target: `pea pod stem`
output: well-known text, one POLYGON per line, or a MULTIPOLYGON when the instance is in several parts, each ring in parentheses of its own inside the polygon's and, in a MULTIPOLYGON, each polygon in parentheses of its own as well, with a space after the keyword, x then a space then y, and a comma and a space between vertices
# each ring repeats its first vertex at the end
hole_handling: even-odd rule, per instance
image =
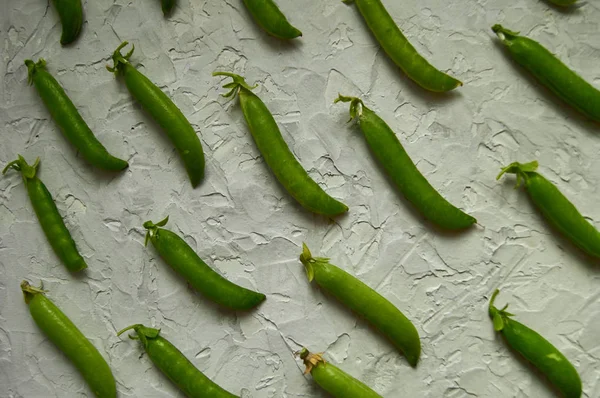
POLYGON ((132 95, 162 128, 177 150, 179 155, 183 162, 193 188, 199 185, 204 176, 205 160, 202 146, 198 136, 188 120, 170 98, 144 75, 135 68, 129 61, 134 51, 134 46, 123 56, 120 51, 129 43, 125 41, 119 45, 112 55, 113 67, 107 66, 107 70, 123 77, 124 82, 132 95))
POLYGON ((505 173, 517 175, 516 188, 523 184, 531 200, 548 222, 552 226, 575 245, 587 253, 600 259, 600 232, 589 222, 583 216, 571 202, 560 191, 556 186, 536 171, 538 167, 538 161, 533 161, 525 164, 514 162, 503 168, 497 178, 501 178, 505 173))
POLYGON ((139 340, 152 362, 181 390, 190 398, 199 398, 203 397, 218 398, 240 398, 228 392, 208 378, 199 370, 171 343, 160 335, 160 329, 151 328, 140 324, 134 324, 123 329, 118 332, 118 336, 127 331, 133 330, 136 335, 129 335, 130 339, 139 340))
POLYGON ((524 36, 520 36, 519 33, 508 29, 499 24, 492 26, 492 31, 498 36, 514 60, 532 74, 536 79, 564 101, 585 115, 591 120, 600 121, 600 91, 578 75, 538 42, 524 36))
POLYGON ((467 228, 476 223, 476 219, 448 202, 429 182, 420 172, 400 142, 393 130, 374 112, 364 105, 363 101, 357 97, 345 96, 340 94, 335 102, 350 103, 349 111, 350 121, 356 119, 371 151, 388 176, 390 177, 407 200, 427 219, 443 229, 452 230, 458 230, 467 228))
POLYGON ((17 159, 7 164, 1 173, 5 174, 10 168, 20 172, 36 215, 47 239, 56 255, 60 259, 70 272, 76 272, 87 268, 87 264, 83 258, 79 253, 75 244, 62 218, 50 193, 44 184, 37 176, 37 171, 41 160, 38 157, 33 165, 29 165, 26 161, 23 156, 19 155, 17 159))
POLYGON ((393 343, 396 348, 402 352, 411 366, 416 367, 421 353, 421 344, 417 330, 410 320, 397 308, 389 301, 367 285, 341 269, 330 263, 328 258, 318 257, 313 257, 307 246, 304 243, 300 257, 300 261, 304 265, 309 282, 315 281, 321 288, 332 295, 349 308, 369 322, 393 343))
POLYGON ((50 300, 45 296, 43 287, 37 288, 30 285, 28 281, 22 281, 21 286, 25 301, 34 320, 40 329, 57 348, 61 350, 79 371, 96 397, 101 398, 116 398, 116 384, 110 368, 100 353, 64 313, 50 300))
POLYGON ((492 320, 495 331, 501 333, 509 346, 520 354, 543 374, 561 393, 566 398, 580 398, 582 394, 582 386, 580 378, 575 368, 561 352, 537 332, 513 319, 514 314, 507 312, 508 304, 501 309, 497 309, 494 304, 499 292, 497 288, 491 297, 488 309, 489 316, 492 320))
POLYGON ((303 361, 306 367, 304 374, 311 373, 313 380, 332 396, 338 398, 380 398, 382 397, 365 384, 328 362, 323 358, 323 353, 310 353, 306 348, 302 348, 297 354, 303 361))
POLYGON ((249 86, 241 76, 227 72, 214 72, 212 76, 226 76, 232 78, 233 82, 224 85, 223 87, 230 90, 222 96, 227 97, 233 97, 237 94, 247 124, 257 146, 265 161, 279 182, 297 202, 309 211, 329 217, 337 216, 348 211, 348 207, 344 204, 330 196, 310 177, 291 151, 282 136, 278 126, 272 115, 261 99, 252 92, 253 87, 249 86))
POLYGON ((88 163, 98 168, 110 171, 120 171, 128 167, 128 163, 124 160, 112 156, 95 136, 59 83, 48 71, 43 58, 36 63, 29 59, 24 61, 28 69, 28 82, 35 86, 36 90, 65 138, 77 149, 88 163))

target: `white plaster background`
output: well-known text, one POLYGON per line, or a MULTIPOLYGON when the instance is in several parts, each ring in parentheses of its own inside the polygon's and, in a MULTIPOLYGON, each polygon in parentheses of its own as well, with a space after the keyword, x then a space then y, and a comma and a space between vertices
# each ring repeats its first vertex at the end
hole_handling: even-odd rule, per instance
POLYGON ((552 391, 494 335, 486 310, 490 291, 500 286, 499 305, 509 301, 520 320, 546 336, 575 364, 583 381, 585 397, 600 397, 600 268, 548 228, 521 190, 513 190, 513 177, 495 182, 499 167, 513 161, 540 160, 541 172, 557 185, 596 226, 600 226, 600 129, 563 105, 508 59, 489 27, 498 22, 540 41, 588 80, 600 88, 600 8, 594 0, 575 12, 561 12, 538 0, 425 0, 385 1, 385 5, 415 46, 435 65, 466 83, 453 94, 438 98, 416 87, 390 62, 376 44, 356 10, 337 1, 277 0, 280 7, 305 36, 289 44, 268 37, 255 26, 240 1, 181 0, 172 18, 163 20, 158 1, 84 0, 86 20, 80 40, 69 49, 59 46, 60 27, 55 10, 42 0, 4 0, 1 15, 0 163, 4 165, 21 152, 29 161, 41 156, 41 174, 90 269, 72 277, 54 256, 38 224, 17 172, 0 179, 0 389, 1 397, 89 397, 89 390, 70 363, 49 343, 31 320, 19 289, 20 280, 43 281, 49 296, 98 347, 113 369, 121 397, 174 397, 183 395, 155 369, 136 342, 114 336, 117 330, 136 322, 156 326, 209 377, 232 392, 247 397, 323 397, 291 353, 302 345, 327 353, 327 358, 386 397, 552 397, 552 391), (458 236, 438 234, 406 204, 375 164, 357 127, 347 125, 348 106, 331 104, 338 92, 359 96, 393 127, 418 167, 446 198, 475 216, 482 225, 458 236), (289 146, 314 179, 351 207, 349 213, 332 223, 304 211, 274 180, 254 145, 237 104, 220 97, 222 79, 210 77, 214 69, 243 73, 273 113, 289 146), (424 351, 417 369, 412 369, 384 338, 308 283, 297 257, 305 240, 316 255, 327 256, 390 299, 417 325, 424 351), (123 83, 105 70, 110 54, 123 39, 136 44, 133 60, 148 77, 168 93, 200 133, 206 156, 206 180, 193 191, 177 155, 160 130, 130 97, 123 83), (192 292, 158 257, 152 247, 144 248, 142 222, 169 216, 168 227, 180 234, 209 263, 234 282, 264 292, 268 298, 258 310, 240 316, 220 310, 192 292), (112 153, 130 160, 130 169, 119 175, 106 174, 88 167, 62 137, 33 88, 27 86, 24 59, 43 57, 93 130, 112 153))

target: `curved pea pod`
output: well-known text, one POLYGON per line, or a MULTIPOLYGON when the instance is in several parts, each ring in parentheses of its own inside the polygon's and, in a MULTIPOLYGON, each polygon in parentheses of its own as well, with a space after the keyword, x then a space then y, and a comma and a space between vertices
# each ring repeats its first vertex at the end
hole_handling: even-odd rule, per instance
POLYGON ((411 366, 415 367, 418 362, 421 350, 421 345, 418 333, 415 327, 409 319, 389 301, 367 285, 341 269, 330 263, 328 258, 313 258, 307 246, 303 243, 303 251, 299 258, 305 267, 309 282, 315 281, 322 289, 329 293, 353 311, 367 320, 393 343, 404 355, 411 366))
POLYGON ((201 372, 172 344, 161 336, 159 329, 150 328, 140 324, 134 324, 118 332, 118 336, 129 330, 134 330, 137 335, 130 335, 130 339, 139 339, 148 356, 157 367, 182 391, 190 398, 240 398, 228 392, 212 381, 201 372))
POLYGON ((146 235, 146 242, 151 241, 153 245, 166 263, 178 273, 193 287, 207 298, 216 303, 228 308, 236 310, 248 310, 258 305, 266 299, 265 295, 242 287, 227 280, 208 266, 181 237, 170 231, 160 227, 164 226, 168 221, 168 217, 155 224, 150 221, 145 222, 144 226, 148 231, 146 235))
POLYGON ((576 370, 566 357, 541 335, 510 317, 515 316, 506 311, 508 305, 499 310, 493 304, 500 290, 496 289, 490 301, 489 308, 489 315, 493 322, 495 331, 501 333, 510 347, 520 354, 544 374, 548 379, 562 394, 566 398, 579 398, 582 394, 582 383, 576 370))
POLYGON ((296 354, 303 360, 306 367, 304 374, 311 373, 314 381, 335 398, 380 398, 382 397, 366 385, 343 371, 337 367, 325 361, 322 356, 323 353, 312 354, 305 348, 296 354))
POLYGON ((24 60, 28 70, 28 82, 34 85, 39 95, 66 139, 79 151, 87 162, 96 167, 110 171, 119 171, 128 167, 128 163, 124 160, 112 156, 98 140, 81 116, 72 102, 56 79, 46 70, 46 62, 43 58, 36 63, 31 60, 24 60))
POLYGON ((196 133, 190 123, 169 97, 131 64, 129 59, 133 53, 134 47, 124 57, 119 51, 129 43, 124 41, 115 51, 112 57, 114 64, 113 68, 106 66, 109 71, 122 76, 127 87, 132 95, 163 129, 177 150, 183 162, 193 187, 195 187, 200 183, 204 176, 205 160, 202 145, 196 133))
POLYGON ((569 68, 538 42, 523 36, 519 36, 518 32, 511 31, 496 23, 492 29, 506 46, 513 59, 535 76, 536 79, 567 103, 578 110, 592 120, 600 121, 600 91, 594 87, 569 68))
POLYGON ((340 95, 335 101, 350 102, 350 120, 356 119, 374 156, 408 201, 414 205, 427 219, 440 227, 450 230, 464 229, 476 223, 476 219, 462 211, 450 203, 439 194, 419 171, 390 127, 375 113, 363 104, 359 98, 340 95))
POLYGON ((20 172, 21 174, 31 202, 40 224, 53 250, 70 272, 76 272, 87 268, 87 264, 79 253, 74 242, 59 213, 55 203, 46 187, 43 183, 37 176, 37 172, 39 165, 39 158, 37 158, 34 164, 30 166, 22 156, 18 154, 18 159, 9 163, 3 170, 3 175, 11 168, 20 172))
POLYGON ((460 81, 435 68, 425 58, 421 56, 407 39, 396 24, 380 0, 341 0, 347 4, 355 3, 369 28, 385 52, 400 69, 412 80, 425 89, 435 92, 446 92, 454 89, 462 85, 460 81))
POLYGON ((62 27, 62 33, 60 42, 63 46, 71 43, 79 36, 83 21, 83 12, 81 0, 53 0, 55 7, 58 12, 62 27))
POLYGON ((176 4, 176 0, 161 0, 161 5, 164 16, 166 16, 170 14, 173 10, 174 9, 176 4))
POLYGON ((534 161, 526 164, 515 162, 502 169, 497 178, 498 180, 504 173, 516 174, 517 178, 516 189, 520 184, 522 178, 526 190, 532 201, 547 221, 579 248, 591 255, 600 258, 600 232, 583 217, 572 203, 560 192, 557 187, 537 172, 538 162, 534 161))
POLYGON ((277 179, 289 193, 296 200, 306 209, 315 213, 331 217, 339 215, 348 211, 348 207, 330 196, 309 176, 290 150, 283 138, 275 120, 264 103, 251 91, 253 87, 249 86, 241 76, 232 73, 222 72, 214 72, 213 76, 227 76, 232 78, 233 82, 223 86, 232 90, 223 96, 228 97, 238 95, 243 114, 256 144, 265 161, 277 179))
POLYGON ((43 290, 31 286, 27 281, 22 281, 21 286, 25 300, 28 305, 31 315, 35 322, 53 344, 54 343, 77 368, 97 398, 111 398, 116 397, 116 384, 112 373, 107 363, 98 351, 64 313, 51 301, 44 294, 43 290))
POLYGON ((302 36, 302 32, 290 24, 284 14, 282 13, 273 0, 244 0, 245 5, 259 26, 269 34, 280 39, 293 39, 302 36))
POLYGON ((568 7, 573 5, 578 1, 576 0, 547 0, 551 3, 558 6, 563 7, 568 7))

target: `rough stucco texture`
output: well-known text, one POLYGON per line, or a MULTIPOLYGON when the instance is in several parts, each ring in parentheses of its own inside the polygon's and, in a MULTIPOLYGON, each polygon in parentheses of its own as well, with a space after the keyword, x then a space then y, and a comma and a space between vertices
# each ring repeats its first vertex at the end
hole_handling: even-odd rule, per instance
POLYGON ((121 397, 181 397, 181 393, 153 367, 137 342, 115 335, 117 330, 135 322, 156 326, 208 377, 242 397, 324 397, 291 353, 303 346, 326 353, 327 358, 386 397, 553 397, 553 391, 494 334, 486 309, 491 291, 502 288, 498 304, 509 302, 518 319, 542 333, 572 361, 581 375, 586 398, 600 397, 600 267, 547 227, 522 190, 513 190, 514 177, 494 180, 500 167, 513 161, 539 160, 542 173, 559 187, 596 226, 600 226, 600 128, 565 106, 509 60, 489 27, 500 22, 543 43, 595 86, 600 88, 600 8, 595 0, 572 12, 561 12, 538 0, 427 0, 385 1, 387 8, 415 46, 431 63, 461 79, 465 85, 450 95, 434 96, 413 85, 387 58, 370 35, 356 8, 337 1, 277 0, 281 8, 305 35, 291 44, 267 37, 251 20, 241 1, 181 0, 172 18, 163 20, 158 1, 84 0, 85 22, 80 40, 69 49, 59 46, 60 26, 55 10, 42 0, 9 0, 2 5, 1 36, 0 163, 5 164, 21 153, 29 160, 41 157, 41 174, 90 269, 72 277, 59 262, 44 238, 17 172, 0 178, 0 396, 5 397, 83 397, 91 394, 74 368, 33 323, 19 289, 20 280, 43 281, 49 296, 97 346, 113 370, 121 397), (430 227, 400 196, 375 163, 356 125, 348 124, 348 104, 332 105, 338 93, 361 96, 396 132, 420 170, 446 198, 478 219, 479 225, 462 234, 443 234, 430 227), (238 105, 220 96, 222 79, 210 76, 214 70, 234 71, 247 77, 274 115, 290 148, 315 180, 351 207, 348 214, 332 222, 304 211, 274 180, 253 142, 238 105), (369 326, 309 283, 298 258, 304 240, 316 255, 325 256, 386 296, 414 322, 422 338, 423 352, 418 369, 411 369, 404 358, 369 326), (135 103, 122 83, 104 69, 112 52, 123 39, 137 45, 132 61, 173 99, 200 134, 207 160, 205 182, 193 191, 176 152, 155 123, 135 103), (160 219, 170 215, 169 228, 180 234, 212 266, 235 283, 264 292, 268 299, 259 309, 243 315, 223 311, 196 294, 144 244, 143 221, 160 219), (24 59, 43 57, 98 137, 113 154, 129 159, 129 170, 113 175, 92 170, 63 138, 33 88, 28 87, 24 59))

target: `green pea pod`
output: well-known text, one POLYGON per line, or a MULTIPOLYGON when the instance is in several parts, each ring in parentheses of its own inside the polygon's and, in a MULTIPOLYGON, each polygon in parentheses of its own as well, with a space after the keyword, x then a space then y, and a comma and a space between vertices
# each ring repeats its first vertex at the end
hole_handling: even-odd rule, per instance
POLYGON ((76 40, 80 33, 83 21, 83 12, 81 0, 52 0, 58 12, 62 27, 62 33, 60 42, 63 46, 71 43, 76 40))
POLYGON ((164 16, 166 16, 170 14, 174 8, 176 4, 176 0, 161 0, 162 11, 163 11, 164 16))
POLYGON ((594 87, 569 68, 538 42, 523 36, 519 36, 518 32, 511 31, 496 23, 492 29, 506 46, 513 59, 536 77, 539 81, 563 100, 592 120, 600 121, 600 91, 594 87))
POLYGON ((142 225, 148 230, 145 244, 150 240, 164 261, 179 274, 185 278, 188 283, 207 298, 216 303, 234 310, 247 310, 256 306, 266 299, 265 295, 245 288, 232 283, 210 268, 181 237, 170 231, 162 228, 168 221, 168 217, 155 224, 149 220, 142 225))
POLYGON ((259 26, 269 34, 280 39, 292 39, 302 36, 302 32, 290 24, 285 16, 276 5, 273 0, 243 0, 245 5, 259 26))
POLYGON ((116 384, 112 373, 107 363, 98 351, 64 313, 51 301, 45 297, 43 290, 31 286, 27 281, 22 281, 21 286, 25 300, 28 305, 31 315, 35 322, 53 344, 54 343, 77 368, 97 398, 109 398, 116 397, 116 384))
POLYGON ((81 153, 85 160, 94 166, 109 171, 119 171, 128 167, 128 163, 124 160, 112 156, 98 140, 81 116, 72 102, 56 79, 46 70, 46 62, 43 58, 36 63, 31 60, 24 60, 28 70, 28 82, 34 85, 37 91, 65 138, 81 153))
POLYGON ((522 179, 530 198, 546 219, 552 225, 578 247, 592 256, 600 257, 600 233, 583 217, 572 203, 559 191, 557 187, 537 172, 538 162, 534 161, 526 164, 515 162, 502 169, 497 178, 498 180, 504 173, 516 174, 517 178, 516 189, 520 184, 522 179))
POLYGON ((212 381, 201 372, 170 342, 159 335, 160 331, 159 329, 150 328, 140 324, 134 324, 118 332, 118 336, 129 330, 134 330, 137 335, 130 335, 130 339, 139 339, 152 362, 182 391, 190 398, 236 398, 237 396, 228 392, 212 381))
POLYGON ((277 179, 291 195, 306 209, 315 213, 331 217, 339 215, 348 211, 348 207, 327 194, 306 172, 290 150, 283 138, 275 120, 264 103, 251 90, 255 87, 250 87, 241 76, 232 73, 222 72, 215 72, 212 76, 227 76, 232 78, 233 82, 223 87, 231 90, 223 96, 230 97, 238 94, 242 110, 250 131, 259 150, 263 156, 265 161, 277 179))
POLYGON ((415 327, 408 318, 389 301, 367 285, 329 262, 329 258, 313 258, 307 246, 303 243, 303 251, 299 258, 305 267, 309 282, 315 280, 318 285, 356 313, 366 319, 393 343, 405 356, 411 366, 415 367, 419 359, 421 348, 419 336, 415 327))
POLYGON ((464 229, 476 223, 476 219, 451 204, 436 191, 419 171, 390 127, 358 98, 339 95, 335 102, 350 102, 350 120, 357 119, 358 123, 373 154, 391 178, 408 201, 412 203, 425 217, 440 227, 451 230, 464 229))
POLYGON ((322 353, 314 354, 310 353, 305 347, 298 354, 303 361, 306 367, 305 374, 310 373, 316 383, 335 398, 380 398, 382 397, 366 385, 330 363, 328 363, 322 358, 322 353))
POLYGON ((576 0, 547 0, 549 1, 553 4, 562 7, 568 7, 576 3, 578 1, 576 0))
POLYGON ((53 250, 70 272, 76 272, 87 268, 85 261, 79 253, 74 242, 59 213, 55 203, 43 182, 36 176, 40 161, 38 157, 34 164, 30 166, 22 156, 18 154, 18 159, 7 164, 2 173, 4 174, 11 168, 21 172, 23 180, 33 207, 40 224, 53 250))
POLYGON ((119 51, 129 43, 125 41, 115 51, 112 57, 114 64, 113 68, 106 66, 109 71, 122 76, 128 89, 132 95, 163 129, 176 148, 184 164, 193 187, 197 186, 204 177, 205 160, 201 143, 196 133, 190 123, 169 97, 133 66, 129 61, 134 50, 134 46, 124 57, 119 51))
POLYGON ((565 398, 579 398, 582 394, 582 383, 576 370, 566 357, 549 342, 539 334, 533 330, 511 318, 514 315, 506 311, 508 305, 499 310, 493 304, 500 290, 496 289, 492 296, 489 306, 489 315, 493 321, 494 329, 502 334, 509 346, 519 353, 541 371, 548 379, 562 393, 565 398))
POLYGON ((347 4, 354 2, 374 36, 386 53, 392 60, 408 77, 427 90, 435 92, 446 92, 462 86, 462 82, 437 69, 421 56, 403 34, 383 5, 380 0, 341 0, 347 4))

